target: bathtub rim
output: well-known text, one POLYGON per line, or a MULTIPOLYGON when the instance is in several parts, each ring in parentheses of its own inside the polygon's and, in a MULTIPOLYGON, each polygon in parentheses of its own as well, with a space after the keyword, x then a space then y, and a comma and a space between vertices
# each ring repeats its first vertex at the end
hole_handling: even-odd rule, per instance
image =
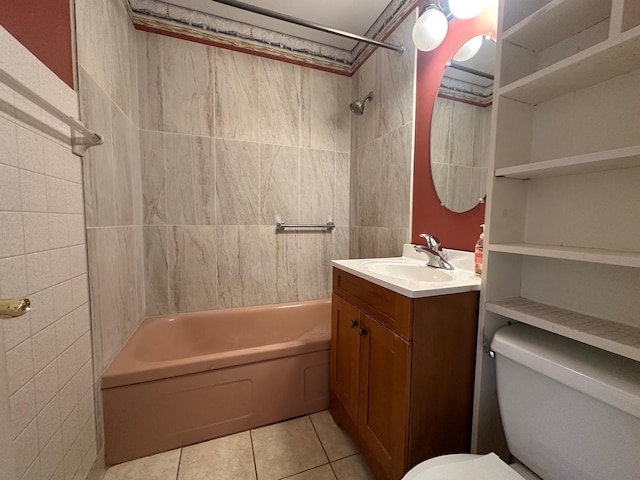
MULTIPOLYGON (((330 349, 330 318, 326 335, 303 340, 297 340, 241 349, 218 353, 214 353, 185 358, 151 362, 135 359, 133 355, 131 341, 144 322, 149 322, 170 317, 196 315, 204 312, 189 312, 149 317, 145 318, 124 345, 101 376, 101 389, 114 388, 175 377, 259 362, 273 359, 326 350, 330 349)), ((265 308, 285 308, 293 306, 299 306, 319 304, 331 304, 331 299, 325 299, 233 308, 224 310, 244 311, 258 311, 265 308)), ((211 312, 219 312, 223 310, 211 310, 211 312)))

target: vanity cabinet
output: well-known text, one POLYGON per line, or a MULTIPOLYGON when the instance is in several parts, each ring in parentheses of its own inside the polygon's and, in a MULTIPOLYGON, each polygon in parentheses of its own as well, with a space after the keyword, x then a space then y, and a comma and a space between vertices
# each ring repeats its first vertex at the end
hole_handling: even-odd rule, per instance
POLYGON ((332 325, 330 380, 330 410, 335 420, 347 430, 359 445, 377 479, 399 479, 413 466, 427 458, 443 454, 469 452, 473 391, 475 343, 477 329, 478 291, 414 299, 408 298, 334 267, 333 273, 332 325))

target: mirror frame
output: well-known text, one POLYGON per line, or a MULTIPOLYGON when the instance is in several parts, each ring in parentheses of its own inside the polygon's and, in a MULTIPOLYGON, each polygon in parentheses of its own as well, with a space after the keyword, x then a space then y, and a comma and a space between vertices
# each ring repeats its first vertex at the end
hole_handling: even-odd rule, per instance
POLYGON ((480 204, 467 212, 455 213, 442 206, 435 189, 431 175, 430 142, 431 122, 433 107, 446 64, 459 48, 470 38, 477 35, 490 33, 496 39, 498 2, 496 0, 480 15, 468 20, 453 19, 449 24, 449 33, 440 47, 430 52, 418 52, 417 62, 414 165, 412 213, 412 243, 419 243, 419 234, 427 232, 438 236, 445 247, 449 248, 472 251, 481 231, 480 224, 484 223, 485 204, 480 204))

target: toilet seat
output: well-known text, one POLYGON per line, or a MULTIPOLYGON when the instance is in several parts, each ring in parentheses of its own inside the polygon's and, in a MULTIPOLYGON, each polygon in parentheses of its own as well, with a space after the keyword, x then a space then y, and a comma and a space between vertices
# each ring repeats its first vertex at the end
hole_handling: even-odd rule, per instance
MULTIPOLYGON (((484 455, 464 454, 452 454, 431 458, 421 463, 412 468, 401 480, 429 480, 431 477, 429 471, 438 466, 440 472, 448 465, 458 464, 464 462, 481 458, 484 455)), ((537 476, 520 464, 513 464, 508 466, 526 480, 543 480, 537 476)), ((471 462, 469 468, 468 479, 472 480, 474 469, 473 462, 471 462)), ((460 465, 456 465, 457 469, 464 468, 460 465)))

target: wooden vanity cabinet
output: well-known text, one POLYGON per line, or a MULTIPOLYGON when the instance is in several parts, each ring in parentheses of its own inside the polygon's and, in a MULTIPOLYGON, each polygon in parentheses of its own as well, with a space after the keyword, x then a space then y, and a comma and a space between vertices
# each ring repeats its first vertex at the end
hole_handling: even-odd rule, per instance
POLYGON ((335 420, 347 430, 359 445, 377 480, 399 480, 411 467, 428 458, 447 453, 469 453, 470 443, 478 301, 478 291, 416 299, 410 299, 334 267, 333 274, 332 325, 330 379, 330 410, 335 420))

